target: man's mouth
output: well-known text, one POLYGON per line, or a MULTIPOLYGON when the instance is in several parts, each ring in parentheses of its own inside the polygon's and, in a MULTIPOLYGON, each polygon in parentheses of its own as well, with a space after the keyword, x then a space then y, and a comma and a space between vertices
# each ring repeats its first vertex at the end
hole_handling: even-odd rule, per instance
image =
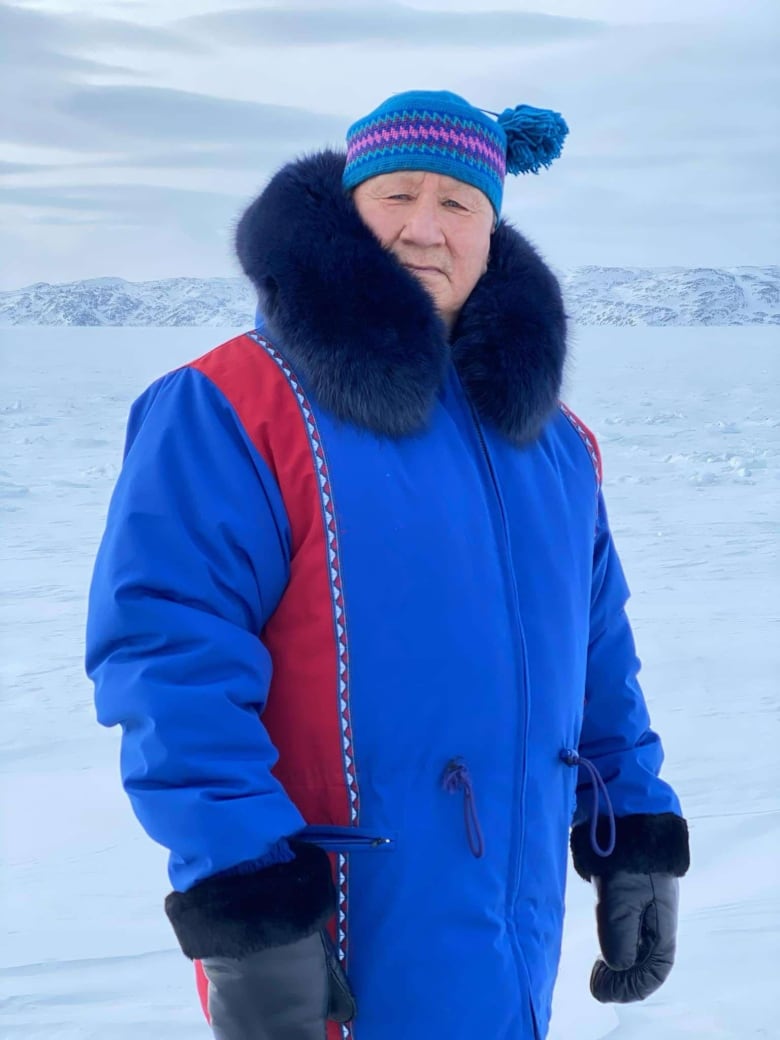
POLYGON ((444 274, 443 270, 438 267, 430 265, 419 265, 406 263, 402 265, 409 270, 415 272, 427 272, 444 274))

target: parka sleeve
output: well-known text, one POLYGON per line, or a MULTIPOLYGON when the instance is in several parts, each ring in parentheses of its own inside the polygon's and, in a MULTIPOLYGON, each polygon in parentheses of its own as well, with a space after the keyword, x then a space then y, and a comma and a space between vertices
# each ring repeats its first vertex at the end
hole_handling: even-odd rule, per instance
POLYGON ((97 714, 102 725, 122 727, 121 774, 134 811, 150 837, 169 850, 169 876, 174 889, 184 892, 202 879, 245 863, 285 861, 292 858, 284 839, 304 826, 304 820, 271 771, 278 756, 260 719, 269 691, 271 659, 259 636, 288 581, 290 535, 282 499, 271 473, 250 442, 234 411, 216 386, 201 372, 186 367, 161 379, 142 395, 131 410, 123 466, 110 504, 105 532, 98 552, 89 595, 86 667, 94 682, 97 714))
MULTIPOLYGON (((607 859, 597 856, 590 842, 591 787, 586 769, 580 768, 572 843, 576 869, 585 877, 621 868, 642 872, 653 869, 683 874, 688 864, 687 829, 675 791, 659 776, 664 757, 660 737, 651 727, 649 713, 638 678, 640 668, 631 627, 625 609, 630 594, 609 526, 603 494, 599 489, 591 591, 590 626, 583 724, 578 751, 581 757, 591 761, 605 783, 616 819, 616 849, 607 859)), ((608 831, 606 807, 602 796, 598 832, 601 844, 605 845, 608 831)))

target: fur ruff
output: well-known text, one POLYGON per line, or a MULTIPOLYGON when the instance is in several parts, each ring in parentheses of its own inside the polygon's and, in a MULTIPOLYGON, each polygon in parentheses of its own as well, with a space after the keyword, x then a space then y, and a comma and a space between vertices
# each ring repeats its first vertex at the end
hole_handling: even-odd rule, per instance
POLYGON ((529 242, 503 220, 493 234, 488 268, 461 311, 450 341, 426 291, 367 228, 340 182, 346 156, 338 152, 324 151, 284 166, 242 216, 236 235, 236 250, 244 271, 255 286, 269 334, 317 400, 340 419, 387 437, 409 436, 424 430, 451 355, 467 392, 480 417, 518 446, 532 441, 557 407, 566 353, 566 319, 558 281, 529 242))
MULTIPOLYGON (((590 839, 590 821, 579 824, 571 831, 571 846, 575 869, 582 878, 589 881, 594 876, 604 877, 622 871, 639 874, 662 873, 680 877, 687 872, 690 862, 688 828, 685 820, 673 813, 637 814, 616 818, 616 844, 614 852, 604 859, 594 852, 590 839)), ((608 819, 599 817, 597 833, 600 844, 605 844, 608 836, 608 819)))
POLYGON ((214 957, 241 958, 268 948, 285 945, 306 937, 323 927, 336 910, 336 896, 328 854, 315 845, 292 840, 290 846, 297 856, 293 861, 274 865, 247 875, 216 876, 205 880, 185 892, 171 892, 165 899, 165 909, 184 954, 191 959, 214 957))

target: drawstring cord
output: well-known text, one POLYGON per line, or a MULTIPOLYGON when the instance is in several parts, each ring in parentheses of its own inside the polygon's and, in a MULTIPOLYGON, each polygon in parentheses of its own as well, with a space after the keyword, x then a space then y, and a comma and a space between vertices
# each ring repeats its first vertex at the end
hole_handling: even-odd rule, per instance
POLYGON ((585 768, 589 774, 593 795, 593 806, 591 815, 590 836, 590 841, 593 851, 599 856, 603 858, 609 857, 614 851, 616 842, 616 822, 613 808, 607 787, 596 766, 588 759, 579 755, 575 749, 563 749, 560 753, 561 760, 568 766, 580 766, 585 768), (597 830, 600 800, 600 791, 603 795, 606 805, 609 828, 609 838, 606 848, 602 848, 598 840, 597 830))
POLYGON ((484 839, 476 808, 472 783, 467 767, 462 759, 458 758, 452 760, 448 763, 442 778, 442 786, 449 793, 453 794, 462 789, 464 793, 464 820, 470 850, 476 858, 481 858, 484 853, 484 839))
MULTIPOLYGON (((616 820, 608 789, 596 766, 588 759, 582 756, 574 749, 562 749, 559 757, 569 767, 581 767, 587 770, 592 790, 593 799, 590 826, 590 842, 594 852, 602 858, 607 858, 614 852, 616 841, 616 820), (608 823, 608 840, 605 847, 601 846, 598 839, 598 822, 601 795, 603 795, 608 823)), ((466 765, 462 758, 454 758, 447 764, 442 779, 442 787, 451 795, 462 789, 464 793, 464 820, 469 847, 476 859, 484 855, 484 838, 477 812, 472 781, 466 765)))

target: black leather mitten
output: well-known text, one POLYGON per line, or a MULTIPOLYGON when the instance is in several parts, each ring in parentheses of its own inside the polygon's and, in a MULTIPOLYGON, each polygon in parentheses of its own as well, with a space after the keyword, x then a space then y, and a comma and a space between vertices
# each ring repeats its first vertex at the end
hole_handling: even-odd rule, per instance
POLYGON ((247 874, 222 875, 203 881, 185 893, 171 893, 166 900, 166 911, 185 955, 201 961, 208 981, 208 1008, 215 1040, 325 1040, 327 1019, 346 1023, 356 1014, 355 1001, 325 926, 335 909, 335 892, 328 855, 315 845, 290 840, 296 859, 247 874))
POLYGON ((213 957, 203 958, 202 965, 209 981, 208 1008, 215 1040, 326 1040, 326 1019, 344 1023, 355 1017, 355 1002, 328 934, 323 931, 283 946, 261 950, 243 958, 213 957))
POLYGON ((619 871, 610 875, 593 879, 597 895, 596 915, 599 941, 603 958, 595 963, 590 980, 590 989, 595 999, 605 1003, 626 1003, 643 1000, 657 990, 668 976, 673 966, 676 944, 679 884, 677 878, 667 874, 635 874, 619 871))
MULTIPOLYGON (((594 848, 589 824, 583 823, 573 828, 571 841, 574 865, 580 876, 593 882, 597 896, 596 916, 599 942, 604 959, 596 960, 589 985, 593 996, 601 1002, 627 1003, 642 1000, 657 990, 668 976, 674 963, 678 915, 678 880, 688 869, 690 857, 686 821, 674 814, 666 813, 657 815, 638 814, 616 819, 614 850, 609 856, 600 856, 594 848)), ((603 847, 609 828, 607 819, 598 819, 597 843, 603 847)))

